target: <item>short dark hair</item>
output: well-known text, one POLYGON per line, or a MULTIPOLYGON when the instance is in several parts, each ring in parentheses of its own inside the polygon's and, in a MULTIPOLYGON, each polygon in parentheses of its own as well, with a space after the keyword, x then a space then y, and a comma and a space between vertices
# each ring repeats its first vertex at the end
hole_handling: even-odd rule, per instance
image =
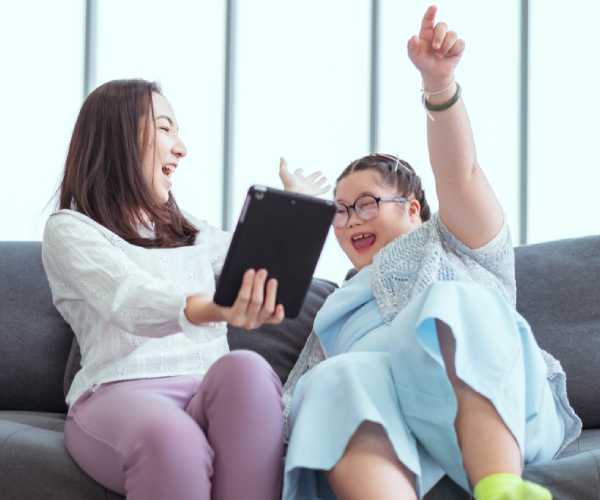
POLYGON ((341 180, 354 172, 360 171, 371 170, 378 172, 380 175, 384 184, 395 188, 399 194, 407 198, 412 195, 420 204, 420 215, 423 222, 429 220, 431 216, 431 212, 422 187, 422 181, 410 164, 394 155, 377 153, 373 153, 362 157, 352 162, 345 168, 336 181, 336 187, 341 180))
POLYGON ((70 143, 60 188, 59 209, 74 209, 86 215, 132 244, 150 248, 166 248, 192 245, 198 232, 197 228, 184 217, 170 192, 167 203, 158 203, 143 173, 143 157, 153 129, 148 126, 148 118, 154 118, 152 93, 162 94, 158 83, 139 79, 111 80, 97 88, 86 98, 78 115, 70 143), (154 223, 155 238, 142 238, 138 232, 139 225, 144 223, 144 214, 154 223))

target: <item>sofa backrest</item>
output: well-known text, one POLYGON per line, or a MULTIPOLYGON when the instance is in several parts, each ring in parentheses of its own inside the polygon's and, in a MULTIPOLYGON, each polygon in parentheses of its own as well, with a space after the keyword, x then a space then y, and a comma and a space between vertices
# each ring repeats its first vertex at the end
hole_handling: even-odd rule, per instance
POLYGON ((593 236, 516 247, 517 310, 529 321, 540 346, 558 358, 567 373, 567 385, 569 398, 575 410, 588 428, 600 428, 600 236, 593 236))
MULTIPOLYGON (((570 400, 587 428, 600 428, 600 237, 596 236, 519 247, 515 249, 518 298, 517 308, 530 322, 539 344, 561 361, 567 373, 570 400)), ((72 345, 72 331, 53 307, 47 282, 41 262, 39 242, 0 242, 0 409, 52 411, 64 411, 63 375, 68 383, 78 367, 77 346, 71 352, 70 371, 65 369, 72 345)), ((245 348, 256 350, 269 360, 281 378, 285 379, 299 352, 310 329, 314 315, 327 295, 334 289, 334 284, 316 279, 312 285, 303 311, 297 320, 288 320, 280 327, 268 326, 252 334, 230 328, 229 341, 232 349, 245 348)))
POLYGON ((337 287, 333 282, 318 279, 314 279, 308 292, 298 318, 286 319, 279 325, 264 325, 255 331, 250 332, 230 326, 228 332, 228 341, 231 349, 248 349, 258 352, 269 362, 283 383, 294 365, 312 329, 314 318, 316 314, 329 294, 337 287))
POLYGON ((62 412, 66 409, 62 388, 63 375, 73 336, 72 331, 53 306, 47 280, 42 266, 40 242, 0 242, 0 410, 33 410, 62 412))
MULTIPOLYGON (((41 263, 41 242, 0 242, 0 410, 20 410, 66 412, 64 396, 80 364, 80 354, 71 329, 53 306, 46 276, 41 263)), ((267 325, 251 333, 230 327, 228 338, 231 349, 252 349, 263 355, 271 364, 283 382, 292 367, 312 327, 314 316, 327 296, 335 289, 336 285, 324 280, 314 279, 298 318, 284 320, 279 326, 267 325)))

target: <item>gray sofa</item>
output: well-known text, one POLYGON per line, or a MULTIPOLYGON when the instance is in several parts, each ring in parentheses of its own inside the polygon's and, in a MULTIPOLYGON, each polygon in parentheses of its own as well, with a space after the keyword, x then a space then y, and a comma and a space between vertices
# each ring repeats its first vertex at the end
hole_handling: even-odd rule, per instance
MULTIPOLYGON (((0 242, 0 500, 73 500, 118 499, 122 497, 106 490, 83 473, 67 454, 62 444, 65 412, 64 391, 78 367, 78 349, 70 329, 52 306, 48 286, 41 263, 39 242, 0 242)), ((541 345, 561 360, 568 375, 568 385, 571 401, 584 423, 585 433, 557 460, 549 464, 527 467, 525 475, 552 489, 555 499, 570 500, 600 499, 600 236, 517 247, 518 310, 530 321, 541 345)), ((229 339, 232 349, 243 348, 257 350, 271 363, 282 380, 286 378, 310 330, 314 314, 335 285, 321 280, 314 280, 300 316, 275 327, 265 327, 253 335, 230 328, 229 339)), ((448 500, 469 498, 445 477, 428 496, 427 500, 448 500)))

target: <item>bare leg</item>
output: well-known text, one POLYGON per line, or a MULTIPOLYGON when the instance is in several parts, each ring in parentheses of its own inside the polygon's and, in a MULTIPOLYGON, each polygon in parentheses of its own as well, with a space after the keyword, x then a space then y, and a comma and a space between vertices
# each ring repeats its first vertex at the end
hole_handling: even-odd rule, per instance
POLYGON ((387 436, 381 425, 365 421, 358 429, 350 441, 343 456, 333 469, 328 474, 328 480, 337 498, 341 500, 363 500, 367 498, 376 498, 380 500, 417 500, 414 484, 414 474, 399 461, 387 436))
POLYGON ((444 322, 436 320, 437 333, 449 379, 453 386, 457 398, 458 408, 455 426, 466 472, 472 485, 476 485, 479 480, 490 474, 497 473, 509 473, 521 475, 521 454, 515 438, 506 426, 489 400, 473 390, 457 377, 454 364, 455 354, 455 340, 451 330, 444 322))

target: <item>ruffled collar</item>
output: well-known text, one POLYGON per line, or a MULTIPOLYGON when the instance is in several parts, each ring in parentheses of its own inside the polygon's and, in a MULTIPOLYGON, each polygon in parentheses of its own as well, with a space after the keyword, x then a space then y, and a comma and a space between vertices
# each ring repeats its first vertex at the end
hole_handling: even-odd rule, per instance
POLYGON ((347 281, 337 290, 330 294, 317 314, 313 324, 314 332, 318 336, 325 351, 329 355, 333 354, 336 350, 336 344, 340 330, 352 314, 366 303, 373 300, 373 296, 370 284, 370 278, 371 266, 367 266, 360 271, 347 281))
POLYGON ((388 324, 408 302, 414 290, 419 290, 431 282, 431 276, 435 276, 440 265, 442 250, 438 230, 438 218, 436 213, 432 218, 411 232, 400 236, 381 249, 375 256, 372 264, 362 269, 329 296, 315 318, 314 329, 328 355, 335 353, 338 349, 338 337, 347 320, 362 306, 375 299, 380 316, 388 324))
POLYGON ((400 236, 381 249, 374 257, 372 267, 372 279, 371 286, 381 314, 385 322, 390 322, 402 307, 406 305, 416 290, 420 290, 432 282, 432 277, 437 275, 441 264, 441 259, 443 251, 439 234, 439 217, 436 212, 432 218, 410 233, 400 236))

